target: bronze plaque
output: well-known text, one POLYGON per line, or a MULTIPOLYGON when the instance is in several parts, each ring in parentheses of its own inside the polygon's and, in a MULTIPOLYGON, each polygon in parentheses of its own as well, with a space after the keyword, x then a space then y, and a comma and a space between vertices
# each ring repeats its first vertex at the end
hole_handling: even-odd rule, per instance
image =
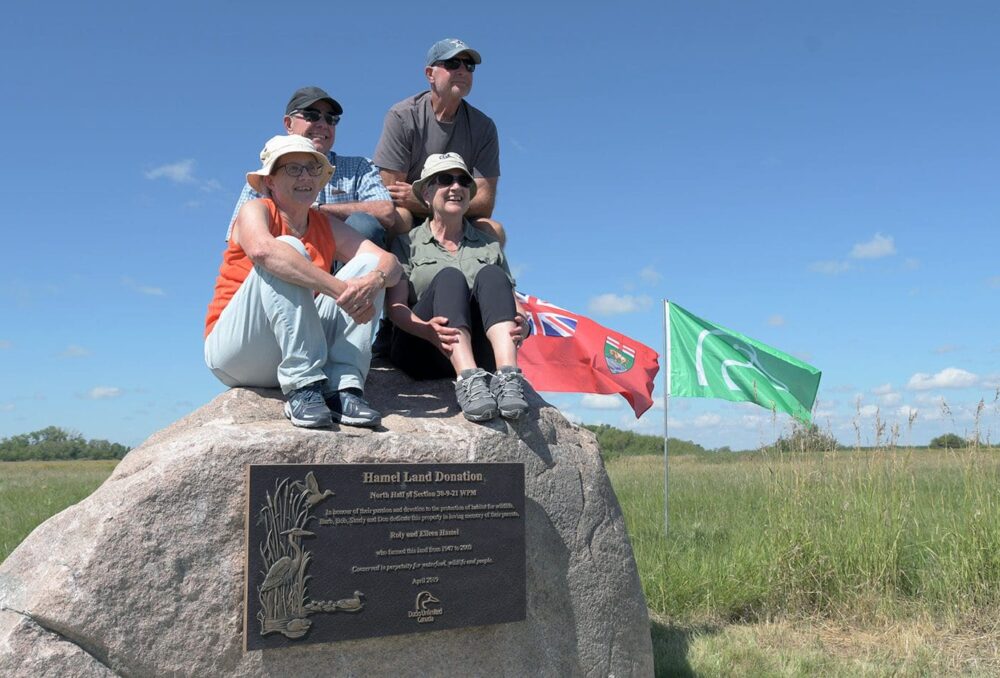
POLYGON ((524 466, 519 463, 461 464, 385 464, 249 465, 248 472, 247 545, 244 634, 247 651, 516 621, 525 619, 524 466))

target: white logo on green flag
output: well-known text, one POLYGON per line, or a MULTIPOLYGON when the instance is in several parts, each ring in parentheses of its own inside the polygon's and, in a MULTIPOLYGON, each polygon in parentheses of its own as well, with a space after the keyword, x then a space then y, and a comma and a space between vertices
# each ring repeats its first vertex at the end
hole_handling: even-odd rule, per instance
POLYGON ((785 412, 808 422, 821 375, 819 370, 779 350, 738 333, 699 318, 673 303, 667 303, 668 331, 668 373, 669 395, 684 397, 704 397, 753 402, 766 408, 785 412))

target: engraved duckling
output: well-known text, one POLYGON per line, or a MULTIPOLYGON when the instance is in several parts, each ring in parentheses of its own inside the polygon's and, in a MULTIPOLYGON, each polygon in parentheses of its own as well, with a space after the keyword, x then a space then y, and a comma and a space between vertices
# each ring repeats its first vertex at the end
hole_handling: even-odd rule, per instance
POLYGON ((354 591, 354 598, 347 598, 336 601, 335 606, 338 611, 353 612, 359 611, 363 608, 364 604, 362 601, 364 594, 359 591, 354 591))
POLYGON ((315 536, 312 532, 298 528, 282 531, 281 535, 287 535, 291 547, 294 552, 294 556, 284 556, 280 558, 270 567, 260 588, 260 592, 265 592, 291 582, 300 566, 303 556, 303 552, 297 539, 303 536, 315 536))
POLYGON ((293 482, 292 485, 297 490, 306 494, 306 499, 310 508, 329 496, 335 496, 333 490, 328 489, 321 493, 319 489, 318 483, 312 471, 306 474, 305 479, 306 483, 304 484, 300 481, 293 482))

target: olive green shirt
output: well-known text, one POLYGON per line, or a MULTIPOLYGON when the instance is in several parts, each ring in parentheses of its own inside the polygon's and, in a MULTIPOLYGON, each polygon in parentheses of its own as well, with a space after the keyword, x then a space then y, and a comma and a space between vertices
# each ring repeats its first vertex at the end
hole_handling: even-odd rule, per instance
POLYGON ((463 219, 463 235, 456 253, 449 253, 433 237, 428 220, 411 230, 408 234, 397 236, 392 243, 391 251, 398 259, 409 282, 409 303, 411 307, 421 297, 437 274, 444 268, 452 267, 461 269, 471 289, 479 271, 486 265, 495 264, 505 272, 513 287, 515 283, 499 241, 474 227, 469 220, 463 219))

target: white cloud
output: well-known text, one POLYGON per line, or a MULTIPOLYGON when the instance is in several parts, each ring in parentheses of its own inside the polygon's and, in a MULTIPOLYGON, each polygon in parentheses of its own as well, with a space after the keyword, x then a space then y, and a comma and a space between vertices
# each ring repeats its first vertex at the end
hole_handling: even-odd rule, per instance
POLYGON ((9 349, 11 348, 13 344, 8 340, 0 340, 0 350, 9 349))
POLYGON ((172 182, 185 184, 195 182, 194 171, 195 161, 192 159, 185 159, 174 163, 160 166, 144 172, 147 179, 153 180, 164 178, 172 182))
POLYGON ((893 390, 891 383, 887 383, 882 385, 875 387, 871 390, 872 394, 877 395, 884 395, 892 392, 893 390))
POLYGON ((892 392, 883 394, 878 397, 878 402, 883 406, 894 406, 901 402, 902 398, 901 394, 897 392, 892 392))
POLYGON ((662 280, 663 276, 651 266, 647 266, 639 271, 639 277, 645 284, 654 285, 658 283, 662 280))
POLYGON ((722 418, 720 415, 712 413, 708 413, 697 416, 694 421, 694 426, 701 428, 719 426, 722 422, 722 418))
MULTIPOLYGON (((159 166, 144 172, 144 176, 150 180, 164 179, 177 184, 187 185, 196 184, 199 190, 206 193, 212 193, 222 190, 223 186, 217 179, 201 180, 195 174, 195 159, 185 159, 177 162, 159 166)), ((199 205, 199 201, 188 201, 187 206, 194 207, 199 205)))
POLYGON ((863 417, 872 417, 879 412, 879 407, 875 405, 865 405, 858 408, 858 414, 863 417))
POLYGON ((851 251, 850 256, 856 259, 869 259, 880 258, 892 255, 896 253, 894 239, 890 236, 884 236, 880 233, 876 233, 874 237, 868 242, 860 243, 855 244, 851 251))
POLYGON ((166 296, 165 292, 162 288, 143 285, 128 277, 122 277, 122 284, 131 289, 142 294, 153 296, 166 296))
POLYGON ((908 405, 903 405, 896 410, 896 413, 899 417, 908 421, 912 417, 916 418, 919 414, 919 409, 908 405))
POLYGON ((904 269, 909 270, 916 270, 921 267, 921 263, 919 259, 913 258, 907 258, 904 262, 904 269))
POLYGON ((809 265, 809 269, 814 272, 829 275, 837 275, 850 270, 851 266, 849 262, 836 260, 831 260, 827 261, 822 261, 814 262, 809 265))
POLYGON ((783 315, 775 314, 770 316, 768 320, 768 324, 772 326, 781 326, 785 325, 786 321, 783 315))
POLYGON ((933 375, 922 373, 916 373, 909 380, 907 387, 914 390, 927 390, 941 388, 967 388, 975 385, 978 379, 976 375, 965 370, 949 367, 933 375))
POLYGON ((587 409, 608 410, 613 410, 620 409, 625 402, 624 399, 617 395, 591 394, 586 394, 581 397, 580 406, 587 409))
POLYGON ((122 394, 122 390, 117 387, 98 386, 93 388, 87 393, 86 397, 93 400, 113 398, 118 397, 122 394))
POLYGON ((951 344, 945 344, 934 349, 934 353, 939 354, 944 354, 954 352, 960 348, 958 346, 951 344))
POLYGON ((67 358, 83 357, 90 355, 90 351, 83 347, 76 345, 69 345, 60 355, 60 357, 67 358))
POLYGON ((15 410, 15 404, 8 402, 6 403, 0 403, 0 412, 9 412, 15 410))
POLYGON ((589 312, 602 315, 615 315, 645 310, 651 306, 652 300, 646 296, 618 295, 611 293, 600 295, 591 299, 588 306, 589 312))

